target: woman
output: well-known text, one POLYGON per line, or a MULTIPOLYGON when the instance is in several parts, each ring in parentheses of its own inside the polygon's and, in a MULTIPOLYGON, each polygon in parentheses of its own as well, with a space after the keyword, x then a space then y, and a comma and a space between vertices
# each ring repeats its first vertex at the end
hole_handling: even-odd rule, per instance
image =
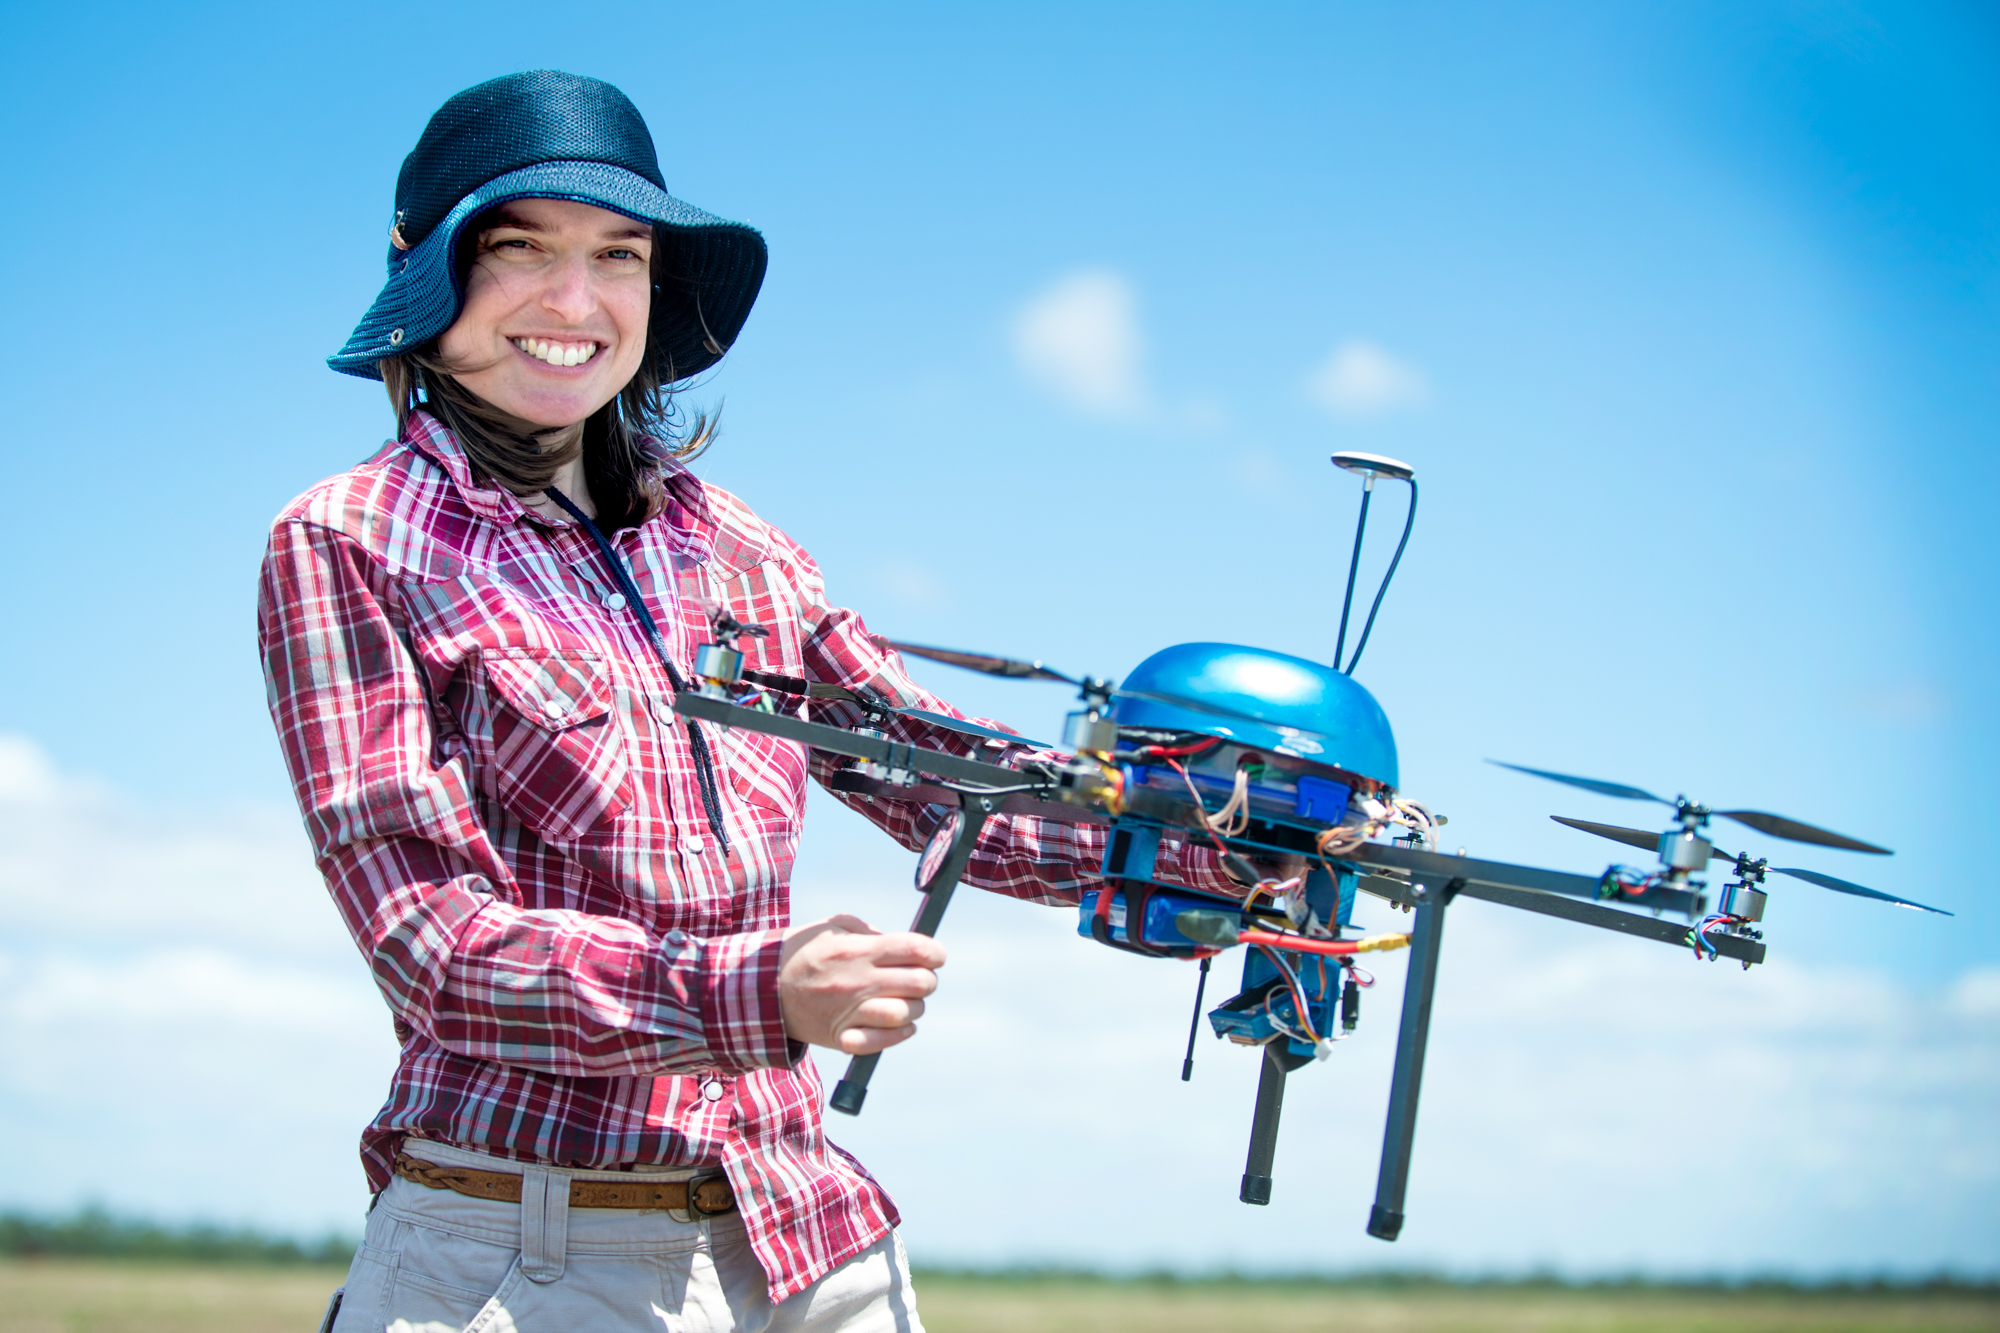
MULTIPOLYGON (((700 483, 680 465, 712 438, 706 421, 673 432, 670 386, 715 364, 743 325, 766 267, 762 237, 668 196, 639 113, 607 83, 543 70, 494 80, 453 97, 432 119, 398 177, 387 286, 331 366, 387 384, 400 435, 365 463, 306 492, 275 523, 260 590, 260 635, 272 709, 321 871, 392 1012, 402 1055, 386 1104, 362 1137, 374 1206, 330 1329, 892 1328, 918 1329, 892 1203, 855 1161, 825 1139, 810 1043, 852 1053, 880 1050, 910 1037, 945 955, 934 941, 843 917, 792 927, 787 892, 808 773, 824 780, 832 764, 785 741, 685 723, 670 707, 715 609, 770 630, 743 643, 753 666, 948 712, 826 594, 812 559, 727 492, 700 483)), ((1102 859, 1102 835, 1088 829, 1013 816, 991 822, 967 881, 1041 902, 1073 902, 1102 859)), ((925 807, 840 796, 909 848, 920 848, 940 817, 925 807)), ((1215 887, 1223 883, 1208 853, 1166 847, 1160 869, 1215 887)), ((964 736, 902 723, 898 739, 972 754, 964 736)), ((852 725, 853 710, 832 704, 815 716, 852 725)))

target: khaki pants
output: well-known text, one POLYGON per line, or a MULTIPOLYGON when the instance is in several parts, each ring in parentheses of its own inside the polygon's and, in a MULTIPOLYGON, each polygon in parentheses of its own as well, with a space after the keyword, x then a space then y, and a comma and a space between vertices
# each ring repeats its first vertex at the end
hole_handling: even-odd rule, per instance
POLYGON ((922 1333, 900 1237, 892 1234, 776 1307, 768 1299, 765 1277, 737 1216, 684 1220, 664 1211, 567 1208, 569 1179, 684 1180, 694 1172, 601 1172, 534 1168, 457 1148, 412 1140, 409 1154, 439 1164, 523 1173, 526 1206, 475 1199, 397 1179, 377 1198, 329 1333, 680 1333, 922 1333))

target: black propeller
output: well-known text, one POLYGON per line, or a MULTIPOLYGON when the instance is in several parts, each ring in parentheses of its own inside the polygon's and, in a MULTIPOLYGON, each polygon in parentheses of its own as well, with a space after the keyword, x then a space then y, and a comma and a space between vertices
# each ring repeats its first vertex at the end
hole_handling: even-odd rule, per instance
POLYGON ((1032 662, 992 655, 958 651, 878 638, 878 644, 902 653, 1006 678, 1036 680, 1048 680, 1081 686, 1083 681, 1048 667, 1038 661, 1032 662))
POLYGON ((1834 877, 1813 871, 1793 868, 1773 868, 1774 872, 1802 880, 1828 889, 1853 895, 1873 898, 1908 908, 1950 916, 1956 914, 1874 890, 1834 877))
MULTIPOLYGON (((1256 717, 1238 710, 1219 706, 1212 701, 1138 690, 1115 688, 1111 682, 1069 676, 1039 662, 911 644, 877 637, 878 645, 904 653, 1009 679, 1050 680, 1078 686, 1087 698, 1094 699, 1101 705, 1115 698, 1134 698, 1169 705, 1236 721, 1260 721, 1256 717)), ((1330 739, 1310 732, 1300 732, 1331 748, 1334 744, 1330 739)))
POLYGON ((1714 812, 1774 837, 1870 854, 1893 855, 1891 850, 1773 814, 1758 811, 1736 810, 1714 812))
MULTIPOLYGON (((1767 867, 1770 873, 1781 874, 1839 892, 1876 899, 1905 907, 1949 916, 1955 914, 1921 904, 1815 871, 1795 868, 1767 867)), ((1661 834, 1553 815, 1554 822, 1631 846, 1652 850, 1658 846, 1661 834)), ((1716 848, 1710 858, 1739 863, 1744 859, 1716 848)))
MULTIPOLYGON (((1662 834, 1560 816, 1550 816, 1555 822, 1634 847, 1650 851, 1657 850, 1662 834)), ((1733 861, 1734 856, 1717 849, 1711 853, 1711 859, 1725 859, 1733 861)))
POLYGON ((1675 802, 1666 800, 1642 789, 1605 781, 1563 774, 1497 761, 1488 760, 1497 766, 1567 784, 1615 798, 1651 801, 1675 807, 1675 802))
POLYGON ((742 676, 753 683, 783 692, 818 699, 830 699, 853 703, 865 708, 912 718, 937 727, 968 735, 1001 740, 1014 745, 1036 748, 1049 748, 1046 743, 922 708, 897 706, 872 693, 864 693, 839 686, 753 669, 745 669, 742 676))
MULTIPOLYGON (((1715 810, 1708 813, 1726 817, 1774 837, 1846 850, 1883 855, 1894 854, 1888 849, 1781 816, 1755 810, 1715 810)), ((1499 766, 1616 798, 1649 801, 1679 808, 1681 804, 1635 787, 1496 761, 1489 761, 1499 766)), ((1656 837, 1648 845, 1657 844, 1656 837)))
POLYGON ((1039 749, 1051 748, 1048 743, 981 725, 925 709, 910 707, 894 707, 886 710, 908 717, 920 720, 935 726, 964 734, 1000 740, 1014 745, 1039 749))

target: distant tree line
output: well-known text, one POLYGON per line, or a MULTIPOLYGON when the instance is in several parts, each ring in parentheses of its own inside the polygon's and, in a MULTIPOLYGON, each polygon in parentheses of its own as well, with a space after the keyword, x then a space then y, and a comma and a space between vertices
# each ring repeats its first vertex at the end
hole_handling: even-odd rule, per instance
POLYGON ((1160 1270, 1114 1274, 1098 1270, 1052 1266, 941 1267, 916 1264, 912 1275, 920 1281, 1033 1286, 1119 1286, 1139 1288, 1254 1288, 1263 1293, 1275 1290, 1359 1290, 1415 1294, 1431 1291, 1559 1291, 1607 1293, 1707 1293, 1836 1296, 1938 1294, 1971 1295, 2000 1300, 2000 1282, 1993 1278, 1944 1272, 1925 1275, 1860 1274, 1811 1279, 1782 1274, 1668 1277, 1636 1274, 1589 1277, 1567 1277, 1544 1271, 1511 1274, 1457 1275, 1422 1269, 1357 1270, 1344 1272, 1183 1272, 1160 1270))
POLYGON ((0 1254, 17 1257, 68 1256, 187 1262, 281 1265, 348 1264, 356 1247, 353 1239, 331 1235, 315 1241, 303 1241, 242 1227, 230 1228, 204 1224, 169 1225, 114 1216, 100 1207, 86 1207, 68 1216, 49 1216, 17 1211, 0 1211, 0 1254))
MULTIPOLYGON (((1328 1273, 1146 1272, 1117 1274, 1088 1269, 1028 1266, 946 1267, 917 1265, 918 1280, 1039 1286, 1092 1285, 1199 1288, 1231 1287, 1372 1290, 1413 1293, 1444 1289, 1699 1292, 1848 1295, 1865 1294, 1970 1294, 2000 1299, 2000 1280, 1947 1273, 1924 1276, 1860 1275, 1822 1279, 1802 1279, 1785 1275, 1674 1278, 1636 1275, 1572 1279, 1546 1272, 1506 1275, 1467 1276, 1412 1269, 1328 1273)), ((169 1225, 118 1216, 92 1205, 64 1217, 0 1210, 0 1256, 27 1258, 61 1256, 200 1263, 278 1265, 347 1265, 357 1242, 332 1234, 312 1242, 274 1235, 252 1228, 193 1224, 169 1225)))

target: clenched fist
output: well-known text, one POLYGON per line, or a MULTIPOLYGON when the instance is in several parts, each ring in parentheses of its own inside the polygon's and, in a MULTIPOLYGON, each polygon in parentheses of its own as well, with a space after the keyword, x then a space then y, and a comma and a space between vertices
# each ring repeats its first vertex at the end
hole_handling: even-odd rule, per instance
POLYGON ((853 1054, 875 1053, 915 1035, 915 1021, 924 1011, 924 998, 937 989, 936 971, 945 962, 945 949, 932 938, 909 932, 883 934, 856 917, 842 914, 790 929, 780 952, 779 991, 786 1032, 792 1039, 853 1054))

